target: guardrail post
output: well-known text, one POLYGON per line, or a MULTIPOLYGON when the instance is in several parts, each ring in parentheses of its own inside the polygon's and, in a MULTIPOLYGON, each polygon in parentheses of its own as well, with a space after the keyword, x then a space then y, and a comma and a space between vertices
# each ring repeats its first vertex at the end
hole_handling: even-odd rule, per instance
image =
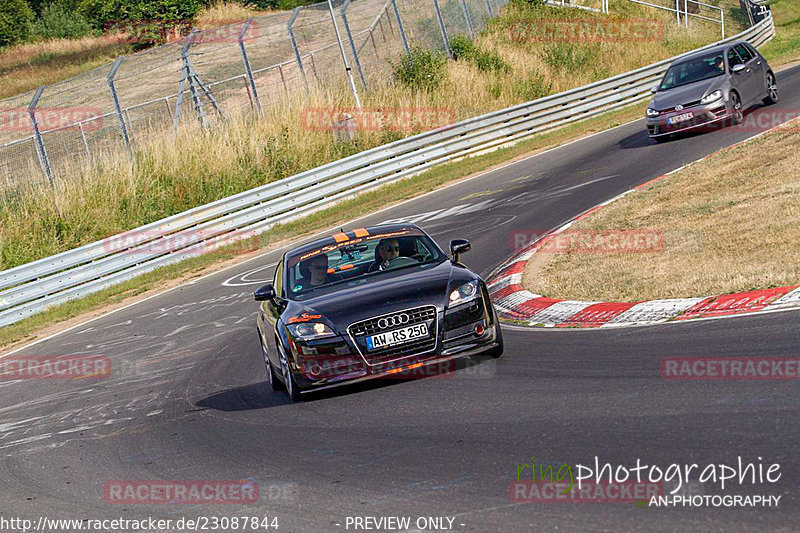
POLYGON ((125 56, 119 56, 115 61, 107 77, 107 81, 111 94, 121 133, 126 150, 129 156, 132 157, 129 134, 125 120, 123 116, 122 111, 116 90, 114 80, 116 74, 125 56))
POLYGON ((470 38, 474 40, 475 38, 475 34, 470 15, 467 5, 465 0, 461 0, 461 3, 463 12, 470 38))
POLYGON ((261 107, 259 98, 250 63, 244 42, 244 36, 246 32, 253 20, 253 17, 244 22, 238 38, 238 42, 243 62, 245 66, 246 73, 253 101, 257 112, 261 113, 261 107))
POLYGON ((298 66, 306 91, 310 90, 309 88, 301 57, 294 33, 293 29, 293 25, 296 19, 299 15, 299 13, 303 6, 299 6, 294 9, 288 23, 288 32, 289 36, 298 66))
POLYGON ((398 23, 398 27, 406 54, 410 55, 410 49, 406 34, 403 26, 396 0, 391 0, 394 12, 398 23))
POLYGON ((439 6, 438 0, 433 0, 434 7, 435 11, 439 24, 443 39, 444 48, 448 56, 451 56, 451 51, 448 37, 447 32, 442 16, 439 6))
POLYGON ((346 11, 350 4, 350 0, 345 0, 340 12, 343 20, 344 26, 351 49, 353 54, 354 60, 362 86, 366 89, 367 86, 355 43, 348 23, 346 11))
POLYGON ((51 186, 54 186, 54 180, 52 172, 43 139, 38 125, 38 121, 35 115, 35 109, 44 90, 45 86, 38 87, 28 108, 28 113, 32 123, 36 147, 39 160, 44 174, 51 186))

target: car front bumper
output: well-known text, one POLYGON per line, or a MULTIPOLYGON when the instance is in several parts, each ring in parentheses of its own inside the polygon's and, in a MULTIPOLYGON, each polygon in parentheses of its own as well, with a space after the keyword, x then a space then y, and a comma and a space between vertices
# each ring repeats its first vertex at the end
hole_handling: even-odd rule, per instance
MULTIPOLYGON (((449 374, 457 368, 449 362, 455 359, 477 355, 497 348, 500 344, 497 329, 499 325, 487 294, 473 302, 445 312, 438 311, 435 349, 407 356, 382 364, 367 364, 367 360, 359 353, 354 353, 355 341, 347 354, 334 354, 332 349, 327 356, 314 355, 297 358, 295 378, 302 392, 308 392, 381 378, 406 379, 449 374), (482 330, 481 335, 475 331, 478 325, 482 330)), ((339 350, 343 347, 337 341, 333 341, 339 350)))
POLYGON ((719 100, 712 103, 685 108, 680 111, 663 112, 657 117, 646 117, 646 121, 648 133, 651 138, 667 136, 680 132, 717 129, 723 121, 731 116, 732 109, 726 100, 719 100), (668 123, 671 118, 682 115, 691 112, 692 118, 672 124, 668 123))

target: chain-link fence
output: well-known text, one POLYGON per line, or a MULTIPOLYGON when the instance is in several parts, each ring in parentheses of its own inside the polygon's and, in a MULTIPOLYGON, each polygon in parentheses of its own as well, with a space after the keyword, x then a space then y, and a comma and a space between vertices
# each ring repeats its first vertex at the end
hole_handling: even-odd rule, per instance
MULTIPOLYGON (((181 39, 131 55, 119 57, 116 61, 64 81, 0 101, 0 189, 31 182, 69 178, 104 153, 129 152, 151 132, 177 129, 183 121, 196 121, 207 125, 238 113, 256 112, 313 89, 349 83, 344 57, 354 79, 353 90, 364 91, 388 76, 392 60, 416 46, 450 53, 450 40, 457 35, 476 36, 509 0, 334 0, 296 8, 290 12, 278 12, 220 27, 193 32, 181 39)), ((163 27, 131 29, 125 34, 108 33, 108 39, 128 39, 163 31, 163 27)), ((581 4, 602 6, 604 0, 565 0, 565 4, 581 4)), ((646 0, 674 4, 696 0, 646 0)))
MULTIPOLYGON (((195 120, 206 125, 240 112, 257 112, 293 94, 347 81, 342 52, 360 90, 368 90, 371 84, 387 76, 391 59, 408 52, 413 45, 448 52, 448 39, 457 34, 475 36, 508 0, 338 0, 301 7, 203 31, 194 31, 180 40, 117 59, 112 65, 106 65, 77 76, 0 102, 0 187, 46 179, 50 181, 66 178, 102 153, 128 151, 151 132, 178 128, 182 121, 195 120)), ((109 34, 109 39, 129 39, 164 30, 160 28, 133 29, 128 23, 126 34, 109 34)))

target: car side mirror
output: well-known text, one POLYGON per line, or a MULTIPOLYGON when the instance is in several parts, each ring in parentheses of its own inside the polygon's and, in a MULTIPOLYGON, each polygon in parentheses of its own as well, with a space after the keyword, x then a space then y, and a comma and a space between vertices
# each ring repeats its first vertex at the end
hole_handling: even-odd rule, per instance
POLYGON ((254 293, 254 301, 271 301, 275 302, 276 294, 275 290, 272 284, 267 284, 257 289, 254 293))
POLYGON ((653 95, 654 94, 658 91, 658 85, 654 85, 656 86, 651 87, 650 91, 653 95))
POLYGON ((731 70, 732 70, 732 72, 737 74, 740 73, 745 70, 746 66, 745 65, 740 63, 733 66, 731 70))
POLYGON ((450 241, 450 249, 452 257, 454 262, 459 262, 459 255, 467 252, 471 250, 471 245, 469 241, 465 239, 455 239, 450 241))

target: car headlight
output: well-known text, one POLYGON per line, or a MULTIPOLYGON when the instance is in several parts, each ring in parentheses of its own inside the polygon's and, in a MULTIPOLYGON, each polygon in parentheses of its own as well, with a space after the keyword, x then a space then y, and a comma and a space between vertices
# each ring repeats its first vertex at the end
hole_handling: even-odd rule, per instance
POLYGON ((305 323, 291 324, 287 326, 288 329, 292 335, 299 340, 309 340, 337 335, 334 331, 325 324, 318 322, 307 322, 305 323))
POLYGON ((650 118, 656 117, 660 115, 660 112, 659 112, 652 108, 649 107, 646 109, 646 113, 647 117, 652 117, 650 118))
POLYGON ((701 104, 705 104, 713 102, 722 98, 722 91, 720 90, 716 90, 701 99, 701 104))
POLYGON ((451 292, 449 296, 449 307, 453 307, 474 300, 478 293, 478 281, 474 280, 464 284, 451 292))

